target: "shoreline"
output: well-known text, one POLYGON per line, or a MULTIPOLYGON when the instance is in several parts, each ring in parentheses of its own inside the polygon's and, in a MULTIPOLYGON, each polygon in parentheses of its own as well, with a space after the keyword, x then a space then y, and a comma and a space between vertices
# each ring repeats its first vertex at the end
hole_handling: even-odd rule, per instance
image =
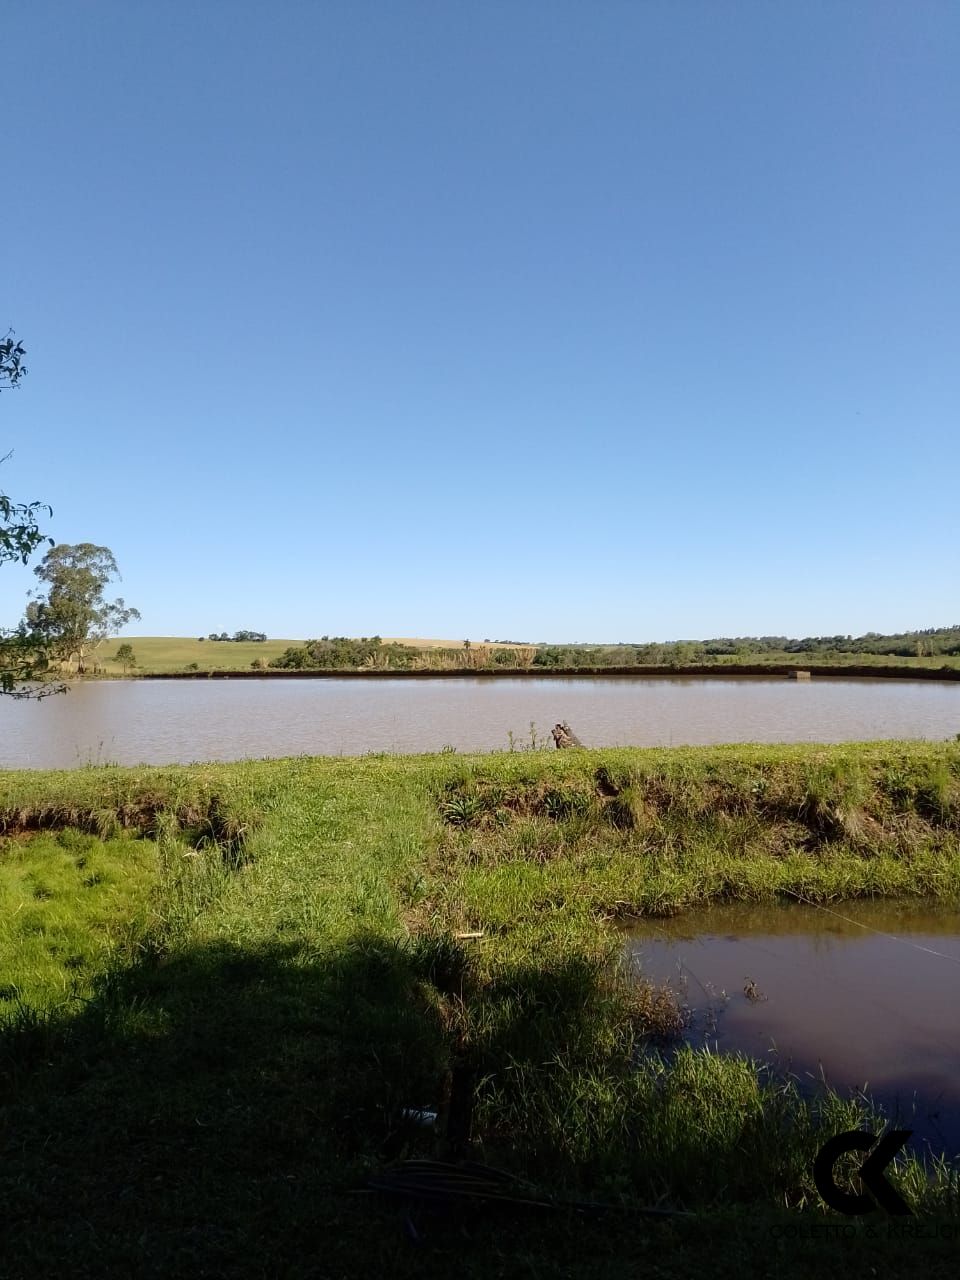
MULTIPOLYGON (((945 666, 938 668, 922 668, 888 664, 807 664, 725 664, 707 665, 625 667, 451 669, 398 670, 318 669, 296 670, 222 670, 190 672, 135 673, 106 676, 108 680, 299 679, 415 680, 436 679, 473 679, 492 680, 515 679, 652 679, 795 678, 798 671, 808 671, 811 679, 891 679, 953 682, 960 681, 960 668, 945 666)), ((85 676, 85 680, 105 677, 85 676)))

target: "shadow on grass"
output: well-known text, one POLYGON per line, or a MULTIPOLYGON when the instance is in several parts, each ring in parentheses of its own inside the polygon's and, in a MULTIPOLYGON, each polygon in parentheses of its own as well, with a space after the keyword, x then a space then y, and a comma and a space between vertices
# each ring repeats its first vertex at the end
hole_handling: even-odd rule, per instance
MULTIPOLYGON (((292 945, 247 951, 225 946, 189 948, 106 977, 95 997, 71 1018, 13 1017, 0 1038, 0 1193, 6 1238, 20 1226, 24 1275, 65 1264, 80 1249, 91 1275, 113 1269, 135 1273, 214 1268, 268 1244, 291 1258, 317 1256, 318 1215, 336 1220, 343 1209, 334 1193, 362 1183, 365 1171, 377 1161, 400 1108, 429 1101, 443 1076, 447 1049, 440 1018, 408 952, 385 941, 360 937, 334 955, 310 957, 292 945)), ((272 1273, 265 1258, 250 1256, 237 1274, 272 1273)))
MULTIPOLYGON (((603 1077, 600 1065, 611 1053, 609 1024, 590 1011, 601 998, 591 970, 572 961, 552 970, 516 970, 493 985, 480 1026, 461 1018, 472 977, 461 950, 439 939, 407 946, 359 935, 332 952, 311 954, 292 944, 244 950, 226 945, 187 947, 111 974, 77 1014, 56 1022, 23 1016, 0 1035, 0 1274, 21 1275, 353 1276, 380 1270, 402 1275, 511 1275, 517 1251, 529 1258, 523 1274, 621 1275, 625 1251, 655 1239, 667 1252, 664 1275, 711 1263, 714 1274, 728 1274, 713 1252, 721 1222, 691 1237, 687 1228, 618 1219, 598 1222, 517 1214, 505 1230, 501 1211, 434 1211, 424 1219, 360 1191, 367 1175, 392 1155, 437 1153, 431 1133, 399 1126, 403 1108, 437 1106, 468 1027, 477 1043, 466 1051, 487 1100, 480 1108, 493 1151, 520 1173, 553 1170, 559 1183, 582 1184, 591 1160, 609 1176, 629 1144, 642 1143, 642 1130, 621 1114, 629 1096, 603 1077), (552 1127, 552 1135, 537 1139, 539 1119, 523 1119, 526 1102, 552 1127), (496 1111, 516 1121, 515 1133, 491 1122, 496 1111), (599 1106, 606 1120, 591 1127, 590 1110, 599 1106), (579 1135, 575 1143, 562 1139, 565 1124, 579 1135)), ((736 1128, 716 1146, 718 1178, 738 1160, 736 1128)), ((743 1268, 744 1236, 732 1236, 730 1275, 743 1268)))

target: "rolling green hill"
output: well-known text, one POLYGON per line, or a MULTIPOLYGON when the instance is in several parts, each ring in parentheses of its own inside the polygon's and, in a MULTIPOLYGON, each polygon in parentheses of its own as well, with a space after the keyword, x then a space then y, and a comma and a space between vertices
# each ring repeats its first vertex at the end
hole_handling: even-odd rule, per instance
POLYGON ((249 669, 255 660, 262 658, 268 661, 281 655, 288 646, 304 643, 300 640, 282 639, 269 639, 263 642, 244 642, 200 640, 196 638, 126 636, 106 641, 98 650, 97 657, 104 665, 107 675, 114 671, 119 675, 123 672, 120 664, 112 660, 121 644, 128 643, 132 646, 136 660, 136 670, 145 673, 181 671, 191 663, 196 663, 200 671, 249 669))

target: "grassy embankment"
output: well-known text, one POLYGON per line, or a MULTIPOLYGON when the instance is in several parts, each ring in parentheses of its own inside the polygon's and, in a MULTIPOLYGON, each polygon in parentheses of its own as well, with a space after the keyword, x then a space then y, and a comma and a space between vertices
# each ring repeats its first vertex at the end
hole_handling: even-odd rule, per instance
MULTIPOLYGON (((0 1271, 5 1275, 354 1275, 380 1271, 413 1276, 561 1275, 613 1278, 635 1268, 677 1278, 707 1266, 713 1275, 808 1274, 812 1267, 842 1266, 854 1277, 954 1266, 956 1239, 897 1239, 842 1219, 852 1238, 791 1237, 789 1230, 826 1225, 811 1182, 812 1157, 824 1138, 868 1118, 863 1105, 831 1097, 812 1103, 747 1062, 684 1051, 673 1057, 640 1051, 675 1028, 676 1007, 661 993, 629 984, 617 970, 617 914, 676 911, 717 898, 769 899, 787 890, 818 900, 869 894, 960 894, 960 746, 889 743, 863 746, 634 750, 262 762, 220 766, 0 774, 3 1024, 0 1034, 0 1271), (420 1248, 408 1239, 402 1209, 354 1191, 395 1155, 434 1150, 430 1131, 402 1129, 402 1108, 439 1105, 456 1063, 476 1074, 476 1155, 554 1193, 619 1203, 620 1211, 597 1219, 519 1209, 412 1211, 420 1248), (631 1210, 666 1203, 695 1215, 660 1223, 631 1210)), ((960 1221, 960 1195, 945 1171, 904 1162, 893 1176, 926 1225, 960 1221)))

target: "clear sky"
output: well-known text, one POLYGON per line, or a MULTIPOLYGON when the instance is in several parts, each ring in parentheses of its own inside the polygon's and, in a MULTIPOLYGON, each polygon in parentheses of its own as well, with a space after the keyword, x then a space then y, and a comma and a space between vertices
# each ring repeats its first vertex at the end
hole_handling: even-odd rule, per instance
MULTIPOLYGON (((327 633, 597 641, 898 630, 958 621, 957 535, 960 530, 960 7, 951 0, 773 3, 768 0, 499 0, 111 3, 42 0, 5 7, 0 72, 5 104, 0 331, 11 325, 29 349, 23 388, 0 396, 0 489, 54 506, 53 537, 109 545, 124 575, 119 590, 144 615, 133 634, 195 634, 246 627, 299 638, 327 633)), ((11 565, 0 573, 0 623, 17 622, 33 575, 11 565)))

